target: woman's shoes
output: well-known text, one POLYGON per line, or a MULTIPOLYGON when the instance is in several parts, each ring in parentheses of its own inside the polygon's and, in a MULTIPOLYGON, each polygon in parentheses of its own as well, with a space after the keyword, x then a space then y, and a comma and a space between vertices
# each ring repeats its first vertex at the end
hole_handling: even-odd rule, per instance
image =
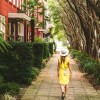
POLYGON ((67 93, 66 95, 63 91, 62 93, 62 97, 61 95, 62 100, 65 100, 63 99, 67 97, 67 93))
POLYGON ((62 100, 64 100, 65 94, 64 96, 64 92, 62 92, 62 97, 61 95, 62 100))

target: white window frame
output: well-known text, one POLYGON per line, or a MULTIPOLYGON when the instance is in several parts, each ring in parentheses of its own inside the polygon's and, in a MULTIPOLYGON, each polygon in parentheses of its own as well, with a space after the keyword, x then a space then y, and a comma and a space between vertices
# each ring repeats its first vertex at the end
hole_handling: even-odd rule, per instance
MULTIPOLYGON (((24 5, 24 1, 22 0, 22 4, 20 5, 24 5)), ((22 12, 24 9, 24 7, 21 7, 22 12)))
POLYGON ((20 41, 24 41, 24 24, 19 22, 18 25, 18 35, 20 39, 20 41))
POLYGON ((21 9, 22 5, 21 7, 22 3, 21 0, 19 0, 20 8, 21 9))
POLYGON ((19 0, 17 0, 17 7, 19 7, 19 0))
POLYGON ((14 41, 16 39, 15 28, 16 27, 14 22, 13 27, 14 30, 13 31, 14 41))
MULTIPOLYGON (((6 29, 4 24, 5 24, 5 16, 0 15, 0 19, 2 22, 0 22, 0 30, 5 33, 5 30, 6 29), (2 23, 3 22, 3 23, 2 23)), ((5 40, 5 34, 2 34, 5 40)))
POLYGON ((13 4, 16 5, 16 0, 13 0, 13 4))
POLYGON ((8 0, 11 2, 12 2, 12 0, 8 0))
POLYGON ((20 36, 24 36, 24 24, 22 23, 18 23, 18 35, 20 36))
POLYGON ((11 35, 11 23, 9 23, 9 35, 11 35))

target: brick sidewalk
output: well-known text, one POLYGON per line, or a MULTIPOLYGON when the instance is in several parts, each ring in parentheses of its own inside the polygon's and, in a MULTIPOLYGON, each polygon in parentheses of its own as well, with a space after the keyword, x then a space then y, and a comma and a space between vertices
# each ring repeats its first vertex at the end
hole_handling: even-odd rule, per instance
MULTIPOLYGON (((58 54, 55 54, 50 60, 47 64, 45 68, 41 70, 41 72, 39 76, 36 81, 33 82, 29 87, 25 93, 22 99, 20 100, 61 100, 61 93, 60 86, 58 82, 57 75, 57 60, 59 56, 58 54)), ((72 62, 74 66, 72 67, 73 73, 69 86, 68 96, 67 97, 65 100, 100 100, 100 91, 95 90, 91 84, 89 83, 87 79, 83 77, 84 73, 81 73, 76 65, 75 66, 73 59, 72 62)))

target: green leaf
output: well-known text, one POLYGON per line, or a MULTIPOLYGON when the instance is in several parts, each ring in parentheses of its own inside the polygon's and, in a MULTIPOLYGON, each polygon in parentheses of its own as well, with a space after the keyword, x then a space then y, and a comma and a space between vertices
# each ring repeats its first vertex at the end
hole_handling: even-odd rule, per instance
POLYGON ((44 12, 39 12, 39 15, 44 15, 44 12))

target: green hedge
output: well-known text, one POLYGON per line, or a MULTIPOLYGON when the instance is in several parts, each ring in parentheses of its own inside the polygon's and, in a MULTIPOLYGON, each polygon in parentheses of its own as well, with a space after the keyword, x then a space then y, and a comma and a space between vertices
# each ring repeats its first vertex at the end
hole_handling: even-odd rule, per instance
POLYGON ((44 43, 44 50, 43 57, 44 59, 48 59, 50 56, 49 43, 44 43))
POLYGON ((30 79, 32 79, 31 74, 32 74, 31 70, 32 71, 33 58, 31 46, 29 43, 19 42, 13 42, 9 44, 13 47, 11 48, 10 48, 7 50, 9 51, 4 53, 0 52, 0 56, 3 56, 1 57, 0 58, 0 72, 7 81, 14 81, 20 83, 30 83, 30 79))
POLYGON ((42 61, 43 63, 43 59, 48 59, 50 56, 51 55, 52 57, 53 53, 53 43, 49 43, 41 42, 42 43, 38 42, 40 43, 36 42, 34 43, 33 44, 33 66, 38 67, 36 68, 41 68, 43 65, 42 61))
POLYGON ((8 52, 2 53, 4 52, 0 52, 0 73, 4 78, 6 81, 15 82, 19 83, 30 84, 32 81, 37 75, 38 72, 39 74, 39 69, 41 69, 43 65, 43 59, 46 59, 50 57, 50 53, 52 56, 53 52, 53 47, 52 43, 45 43, 43 42, 39 43, 35 42, 35 43, 17 42, 11 42, 8 44, 10 44, 12 48, 8 48, 8 52))
POLYGON ((75 50, 71 50, 71 53, 74 58, 76 58, 76 62, 77 60, 80 64, 80 67, 86 72, 89 74, 94 76, 94 79, 95 83, 100 85, 100 63, 92 58, 88 55, 79 51, 75 50))
POLYGON ((57 49, 56 44, 55 42, 51 42, 53 43, 53 49, 55 53, 56 51, 56 47, 57 49))
POLYGON ((13 96, 14 95, 15 95, 19 94, 20 90, 20 88, 18 84, 14 83, 3 83, 1 84, 0 85, 0 94, 1 94, 5 95, 3 94, 7 93, 13 96))
POLYGON ((49 51, 51 56, 52 56, 54 51, 53 50, 53 44, 54 46, 53 42, 50 42, 49 45, 49 51))
POLYGON ((4 81, 4 79, 2 75, 0 75, 0 83, 1 85, 4 81))
POLYGON ((100 63, 96 63, 96 64, 94 72, 94 80, 98 86, 99 84, 100 86, 100 63))
POLYGON ((33 42, 33 66, 38 68, 41 69, 42 65, 43 57, 44 47, 43 43, 39 43, 35 42, 34 44, 33 42))
POLYGON ((0 60, 0 94, 5 94, 7 92, 8 94, 15 95, 19 93, 19 86, 16 84, 15 83, 30 84, 31 84, 32 81, 38 76, 39 72, 42 67, 44 63, 44 60, 42 59, 46 59, 50 57, 53 53, 53 47, 52 43, 46 43, 42 42, 36 43, 38 42, 33 43, 19 42, 10 42, 11 47, 8 48, 8 51, 4 52, 5 53, 1 52, 0 53, 0 57, 1 55, 0 60), (16 82, 14 83, 12 82, 16 82))

